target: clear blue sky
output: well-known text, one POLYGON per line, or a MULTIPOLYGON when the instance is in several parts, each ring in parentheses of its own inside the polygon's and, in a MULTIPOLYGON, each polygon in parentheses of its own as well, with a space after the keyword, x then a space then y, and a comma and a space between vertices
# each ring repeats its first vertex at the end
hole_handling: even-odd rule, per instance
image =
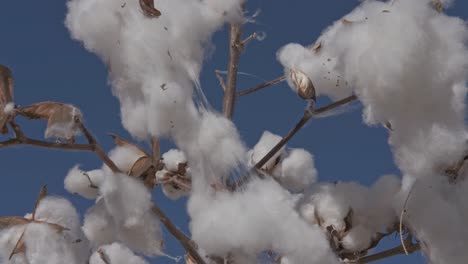
MULTIPOLYGON (((105 150, 111 150, 113 143, 106 133, 111 132, 128 137, 120 122, 118 101, 112 96, 110 88, 107 84, 107 69, 96 56, 87 52, 79 43, 71 40, 63 22, 66 12, 65 1, 4 1, 0 6, 0 29, 2 36, 0 43, 0 63, 11 67, 15 78, 15 103, 22 105, 48 100, 70 103, 80 108, 84 114, 87 125, 97 138, 105 150)), ((321 181, 352 180, 368 185, 383 174, 398 173, 387 145, 387 131, 381 127, 372 128, 364 126, 361 117, 361 107, 356 103, 354 110, 341 115, 312 121, 290 142, 289 146, 306 148, 314 154, 321 181)), ((275 53, 283 45, 290 42, 311 44, 325 27, 351 10, 359 2, 354 0, 301 1, 297 0, 253 0, 248 2, 247 8, 252 15, 258 8, 261 12, 254 23, 245 25, 245 35, 262 30, 267 36, 265 40, 249 44, 241 59, 240 70, 259 77, 239 76, 238 89, 244 89, 274 78, 282 74, 282 68, 276 60, 275 53)), ((101 167, 101 163, 92 153, 54 151, 29 147, 0 149, 0 176, 2 180, 0 187, 0 215, 23 215, 31 210, 41 185, 48 184, 50 193, 68 197, 83 215, 92 202, 67 193, 63 186, 63 179, 69 169, 78 163, 86 170, 101 167)), ((240 98, 237 103, 234 120, 243 138, 249 146, 254 145, 264 130, 283 135, 291 128, 300 117, 305 105, 284 83, 255 94, 240 98)), ((205 63, 201 79, 203 89, 213 107, 221 109, 221 90, 213 73, 215 69, 225 70, 228 58, 227 31, 217 32, 213 39, 216 49, 211 59, 205 63)), ((155 198, 177 225, 187 232, 187 216, 185 212, 185 201, 170 202, 158 190, 154 190, 155 198)), ((39 121, 20 122, 27 134, 39 138, 43 136, 45 124, 39 121)), ((424 263, 419 253, 408 257, 396 257, 378 263, 424 263)), ((468 2, 459 0, 448 12, 468 19, 468 2)), ((165 232, 168 242, 167 252, 172 255, 182 255, 182 248, 165 232)), ((159 258, 151 263, 173 263, 168 258, 159 258)), ((384 242, 383 248, 398 244, 397 239, 384 242)), ((318 105, 328 103, 327 99, 319 98, 318 105)), ((167 151, 171 143, 164 143, 162 151, 167 151)))

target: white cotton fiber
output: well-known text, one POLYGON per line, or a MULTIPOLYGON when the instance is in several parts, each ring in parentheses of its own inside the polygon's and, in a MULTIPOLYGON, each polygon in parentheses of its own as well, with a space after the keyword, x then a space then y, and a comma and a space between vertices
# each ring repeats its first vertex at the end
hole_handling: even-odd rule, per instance
MULTIPOLYGON (((249 162, 249 166, 253 166, 257 163, 277 144, 281 139, 281 137, 272 133, 268 131, 264 131, 264 132, 258 142, 254 147, 250 153, 249 162)), ((273 169, 276 165, 278 163, 278 159, 281 159, 281 156, 285 154, 284 146, 279 151, 262 166, 262 170, 263 169, 268 171, 273 169)))
POLYGON ((151 195, 148 190, 143 184, 142 182, 135 178, 122 174, 110 174, 105 176, 105 178, 99 190, 108 211, 115 220, 117 224, 129 227, 139 224, 144 214, 149 211, 151 207, 151 195))
POLYGON ((181 151, 177 149, 171 149, 162 155, 162 157, 165 167, 169 170, 174 172, 178 171, 178 164, 187 162, 187 158, 186 158, 184 153, 181 151))
POLYGON ((70 170, 64 180, 65 189, 71 193, 80 195, 88 199, 93 199, 97 198, 98 194, 98 187, 101 183, 104 177, 102 170, 83 171, 79 169, 78 165, 77 165, 70 170))
POLYGON ((117 264, 149 264, 144 259, 136 255, 129 249, 124 245, 120 243, 111 243, 113 244, 103 246, 101 247, 102 255, 97 251, 93 253, 90 259, 90 264, 104 264, 108 263, 117 264), (105 260, 102 259, 104 256, 105 260))
POLYGON ((303 191, 308 188, 311 184, 315 182, 317 178, 317 171, 314 166, 313 156, 309 152, 304 149, 292 149, 289 153, 284 159, 281 163, 281 174, 277 176, 280 182, 287 188, 293 191, 303 191))
POLYGON ((292 263, 338 263, 331 250, 325 236, 319 228, 311 226, 301 219, 294 209, 295 200, 292 196, 273 180, 252 180, 244 191, 236 193, 219 192, 214 195, 193 194, 189 204, 189 212, 192 216, 191 229, 193 237, 208 254, 216 254, 221 255, 226 254, 233 249, 238 249, 248 255, 255 256, 264 250, 272 250, 278 254, 290 256, 292 263))
POLYGON ((99 199, 94 206, 88 209, 85 215, 83 224, 82 229, 85 234, 87 238, 91 243, 92 247, 95 249, 102 245, 106 244, 111 243, 116 239, 115 225, 114 221, 112 217, 108 212, 105 206, 103 199, 99 199))
MULTIPOLYGON (((130 171, 130 170, 134 164, 140 157, 144 156, 146 155, 137 148, 133 146, 117 146, 109 152, 109 157, 121 171, 126 172, 130 171)), ((102 167, 108 172, 110 172, 110 169, 105 165, 102 167)))

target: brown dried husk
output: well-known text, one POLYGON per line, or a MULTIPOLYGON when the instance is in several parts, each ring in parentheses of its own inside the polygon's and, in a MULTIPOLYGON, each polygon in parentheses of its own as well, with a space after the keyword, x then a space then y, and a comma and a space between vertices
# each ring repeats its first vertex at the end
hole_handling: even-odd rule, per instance
POLYGON ((11 71, 9 68, 3 65, 0 65, 0 104, 2 104, 6 105, 6 103, 13 102, 13 79, 11 71))
POLYGON ((144 15, 151 18, 158 17, 162 14, 161 13, 158 9, 155 8, 154 4, 154 0, 139 0, 139 3, 144 15))
POLYGON ((64 109, 69 108, 74 106, 64 104, 62 103, 50 101, 46 101, 44 102, 36 103, 26 107, 22 107, 18 109, 18 112, 23 115, 30 119, 48 119, 53 115, 55 111, 60 111, 60 110, 64 111, 64 109))

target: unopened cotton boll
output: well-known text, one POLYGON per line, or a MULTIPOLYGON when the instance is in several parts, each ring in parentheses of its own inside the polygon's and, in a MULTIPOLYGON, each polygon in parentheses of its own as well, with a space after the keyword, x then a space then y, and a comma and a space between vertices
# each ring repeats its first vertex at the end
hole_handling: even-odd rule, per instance
MULTIPOLYGON (((258 142, 254 147, 250 155, 249 164, 250 166, 254 166, 257 163, 278 143, 279 143, 282 138, 279 136, 272 133, 268 131, 264 131, 264 132, 258 142)), ((279 162, 281 158, 285 153, 285 147, 283 146, 280 150, 273 155, 262 167, 263 170, 269 171, 273 169, 279 162)))
POLYGON ((280 182, 287 188, 294 191, 302 191, 308 188, 311 184, 315 182, 317 178, 317 172, 314 166, 313 156, 310 153, 303 149, 292 149, 289 154, 281 163, 281 175, 279 178, 280 182))
POLYGON ((102 246, 101 249, 103 254, 106 259, 107 260, 103 260, 100 253, 97 251, 92 254, 90 260, 90 264, 104 264, 108 263, 117 264, 149 264, 144 259, 136 255, 128 248, 124 245, 120 243, 111 243, 113 244, 102 246))
POLYGON ((173 171, 178 171, 178 164, 187 162, 187 158, 186 158, 184 153, 181 151, 177 149, 171 149, 162 155, 163 160, 165 165, 168 170, 173 171))
POLYGON ((71 193, 78 194, 88 199, 95 199, 98 195, 98 187, 101 183, 104 177, 102 170, 84 171, 79 169, 78 165, 77 165, 71 169, 66 176, 64 181, 65 189, 71 193))

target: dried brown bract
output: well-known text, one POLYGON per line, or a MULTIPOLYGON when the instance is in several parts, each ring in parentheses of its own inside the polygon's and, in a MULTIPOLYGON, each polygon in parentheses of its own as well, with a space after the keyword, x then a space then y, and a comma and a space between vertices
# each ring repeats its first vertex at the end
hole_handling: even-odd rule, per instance
POLYGON ((154 0, 139 0, 139 3, 144 15, 147 17, 152 18, 158 17, 161 16, 161 12, 159 10, 155 8, 154 4, 154 0))
POLYGON ((8 103, 13 103, 13 79, 11 71, 9 68, 3 65, 0 65, 0 133, 5 134, 9 131, 8 130, 6 125, 10 117, 10 113, 4 110, 8 103))
POLYGON ((70 143, 74 143, 74 137, 79 128, 77 124, 82 120, 82 115, 79 109, 69 104, 65 104, 51 101, 46 101, 31 105, 27 107, 22 107, 17 110, 18 113, 30 119, 39 119, 48 120, 47 127, 45 134, 46 138, 54 137, 58 139, 66 139, 70 143))
POLYGON ((300 97, 306 100, 310 99, 314 101, 316 100, 316 95, 315 88, 312 82, 308 76, 306 74, 299 70, 295 69, 291 69, 290 72, 290 77, 294 85, 297 89, 297 91, 300 97))

